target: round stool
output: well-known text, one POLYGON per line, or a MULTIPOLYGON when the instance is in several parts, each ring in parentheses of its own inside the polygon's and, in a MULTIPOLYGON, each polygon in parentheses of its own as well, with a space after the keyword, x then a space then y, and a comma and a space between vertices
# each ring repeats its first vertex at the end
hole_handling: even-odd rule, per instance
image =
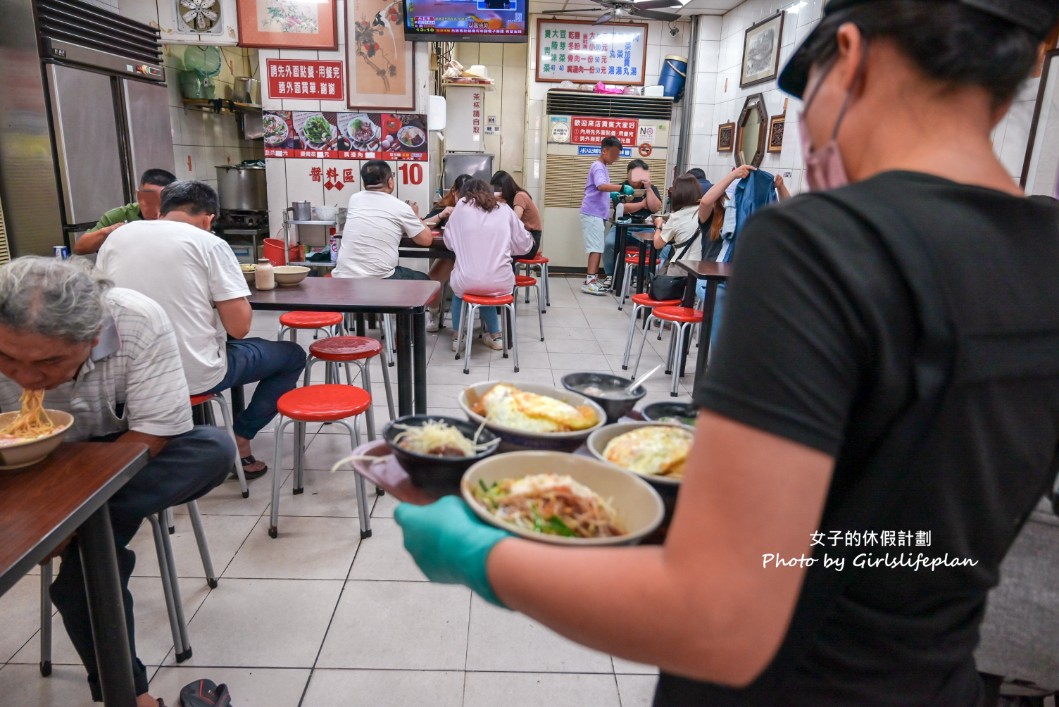
MULTIPOLYGON (((204 419, 212 418, 212 408, 209 403, 217 402, 226 428, 234 435, 234 427, 230 409, 220 393, 206 393, 190 396, 190 404, 193 410, 200 406, 204 406, 202 410, 204 419)), ((237 448, 235 456, 235 471, 240 485, 242 497, 248 499, 249 493, 247 482, 237 448)))
POLYGON ((704 318, 703 313, 699 310, 691 307, 669 306, 658 306, 653 308, 646 322, 636 363, 632 375, 635 379, 652 319, 669 324, 676 329, 675 335, 671 338, 668 356, 666 373, 672 373, 672 380, 671 397, 678 397, 677 391, 680 374, 680 365, 684 352, 684 343, 688 334, 694 325, 701 323, 704 318))
POLYGON ((631 353, 631 348, 637 321, 641 313, 645 310, 651 310, 657 307, 679 307, 681 303, 680 299, 672 300, 652 300, 647 292, 639 294, 635 294, 630 298, 634 305, 622 365, 622 370, 627 370, 631 353))
POLYGON ((507 317, 503 316, 501 320, 505 343, 503 353, 504 358, 508 358, 507 349, 510 344, 513 351, 514 359, 514 372, 519 372, 518 355, 518 349, 516 333, 516 315, 513 295, 505 295, 493 297, 467 294, 462 296, 463 302, 461 313, 461 327, 458 335, 456 359, 460 359, 459 349, 461 340, 465 347, 465 362, 464 373, 469 375, 469 361, 474 321, 474 315, 481 306, 503 307, 510 315, 510 332, 507 317))
MULTIPOLYGON (((346 375, 346 384, 352 385, 352 376, 349 364, 352 363, 359 368, 363 388, 373 395, 373 391, 368 363, 383 353, 383 344, 378 340, 370 337, 348 336, 337 336, 315 341, 310 346, 302 385, 309 385, 312 366, 319 361, 324 361, 327 366, 326 383, 333 383, 337 381, 337 364, 343 364, 346 375)), ((391 420, 396 418, 388 367, 385 361, 380 358, 380 362, 389 414, 391 420)), ((368 428, 375 434, 374 410, 370 407, 367 412, 368 428)))
POLYGON ((540 287, 536 278, 530 276, 516 275, 513 294, 517 299, 517 290, 524 287, 526 291, 526 303, 529 303, 529 294, 531 289, 535 291, 538 305, 537 309, 540 335, 540 340, 544 341, 542 315, 544 311, 544 304, 542 300, 540 287))
MULTIPOLYGON (((550 260, 539 251, 535 257, 527 259, 519 259, 515 261, 516 272, 523 268, 528 276, 532 267, 536 267, 540 273, 541 283, 545 299, 546 306, 550 306, 550 292, 548 270, 550 260)), ((542 307, 542 312, 546 314, 546 309, 542 307)))
MULTIPOLYGON (((269 536, 275 538, 278 534, 278 527, 282 458, 282 443, 284 429, 291 424, 295 425, 294 452, 293 494, 297 495, 303 492, 302 479, 305 438, 305 422, 329 422, 343 425, 350 434, 351 450, 359 446, 359 435, 355 423, 351 424, 349 420, 371 409, 372 396, 364 389, 348 385, 323 384, 296 388, 282 395, 277 402, 279 421, 275 432, 274 467, 269 536)), ((356 489, 361 538, 370 537, 371 532, 364 478, 354 471, 356 478, 356 489)), ((369 439, 375 437, 369 427, 369 439)))
POLYGON ((279 318, 280 326, 276 341, 282 341, 285 334, 289 332, 291 342, 297 342, 297 330, 321 330, 328 336, 338 333, 336 327, 341 327, 344 320, 343 313, 337 312, 292 311, 283 313, 279 318))

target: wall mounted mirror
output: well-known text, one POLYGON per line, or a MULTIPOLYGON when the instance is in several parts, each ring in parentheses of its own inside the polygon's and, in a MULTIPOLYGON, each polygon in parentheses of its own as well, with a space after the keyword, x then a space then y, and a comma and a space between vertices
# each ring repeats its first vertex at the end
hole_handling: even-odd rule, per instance
POLYGON ((763 94, 759 93, 747 97, 737 123, 737 134, 735 146, 735 157, 737 166, 749 164, 755 167, 759 167, 765 153, 768 129, 768 115, 765 109, 763 94))

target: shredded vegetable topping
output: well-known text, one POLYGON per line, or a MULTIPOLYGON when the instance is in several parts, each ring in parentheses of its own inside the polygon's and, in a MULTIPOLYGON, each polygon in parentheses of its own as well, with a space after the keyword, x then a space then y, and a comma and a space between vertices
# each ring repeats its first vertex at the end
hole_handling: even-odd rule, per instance
POLYGON ((431 420, 417 426, 395 425, 396 429, 401 430, 394 438, 396 444, 402 448, 412 452, 432 456, 455 457, 470 457, 491 445, 477 445, 461 433, 458 428, 443 421, 431 420))
POLYGON ((628 533, 609 502, 587 487, 566 475, 537 474, 517 479, 504 479, 489 486, 480 480, 478 488, 472 489, 473 496, 488 510, 500 520, 523 529, 549 535, 582 538, 617 537, 628 533))
POLYGON ((20 400, 21 404, 21 410, 10 423, 0 429, 0 445, 36 439, 47 435, 53 432, 55 425, 49 417, 43 407, 44 390, 23 390, 20 400))

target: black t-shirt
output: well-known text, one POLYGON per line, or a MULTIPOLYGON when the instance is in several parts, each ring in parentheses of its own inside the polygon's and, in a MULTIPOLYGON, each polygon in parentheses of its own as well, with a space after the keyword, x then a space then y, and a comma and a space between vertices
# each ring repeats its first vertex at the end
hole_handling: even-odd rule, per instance
MULTIPOLYGON (((1053 200, 1024 199, 919 173, 889 172, 844 189, 891 209, 887 240, 926 243, 944 294, 937 299, 966 336, 950 350, 959 377, 973 382, 947 397, 923 436, 925 441, 891 507, 881 510, 863 507, 883 530, 931 532, 930 545, 883 546, 860 539, 863 554, 971 558, 977 565, 934 569, 846 567, 848 582, 812 636, 787 636, 805 647, 798 660, 768 670, 788 677, 769 697, 662 675, 655 704, 900 705, 973 704, 981 691, 972 656, 988 590, 997 584, 999 564, 1027 515, 1054 478, 1059 445, 1059 208, 1053 200)), ((836 460, 821 531, 838 512, 861 514, 861 506, 844 505, 893 424, 915 397, 913 354, 921 340, 922 307, 902 265, 868 224, 823 195, 809 194, 757 214, 746 224, 725 303, 725 321, 744 325, 722 327, 709 369, 695 390, 696 404, 732 419, 833 455, 836 460)), ((802 613, 818 599, 803 592, 797 607, 802 613)))
MULTIPOLYGON (((651 209, 645 205, 642 209, 630 212, 625 212, 624 215, 630 218, 632 223, 642 224, 654 213, 651 209)), ((660 192, 656 186, 652 183, 651 188, 657 198, 661 201, 660 192)), ((638 197, 627 197, 628 200, 638 202, 646 200, 644 196, 638 197)), ((620 186, 633 186, 628 180, 624 180, 620 186)))

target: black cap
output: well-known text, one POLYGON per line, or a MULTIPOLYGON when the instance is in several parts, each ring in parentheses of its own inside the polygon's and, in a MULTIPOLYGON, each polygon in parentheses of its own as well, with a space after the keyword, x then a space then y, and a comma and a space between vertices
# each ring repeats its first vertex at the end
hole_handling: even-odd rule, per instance
MULTIPOLYGON (((1059 3, 1055 0, 948 0, 963 4, 1025 28, 1043 40, 1059 19, 1059 3)), ((812 57, 816 53, 807 50, 833 38, 822 34, 819 24, 796 50, 781 72, 778 81, 780 89, 798 98, 802 98, 807 82, 812 57)), ((825 17, 859 5, 888 0, 830 0, 823 9, 825 17)))

